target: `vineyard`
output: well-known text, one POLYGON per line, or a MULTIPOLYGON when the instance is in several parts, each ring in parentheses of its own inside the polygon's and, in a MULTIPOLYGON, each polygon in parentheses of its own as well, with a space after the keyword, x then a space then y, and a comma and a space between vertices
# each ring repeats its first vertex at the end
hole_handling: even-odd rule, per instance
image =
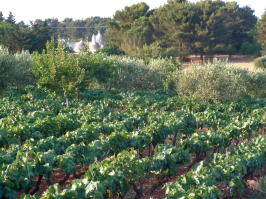
POLYGON ((148 190, 151 198, 156 190, 164 190, 162 198, 219 198, 236 196, 247 188, 247 182, 257 171, 261 171, 266 159, 266 139, 264 135, 266 121, 265 106, 266 100, 247 97, 242 99, 237 99, 233 102, 214 104, 200 101, 196 96, 191 97, 172 94, 163 90, 142 92, 91 90, 80 94, 80 99, 70 99, 68 108, 64 98, 34 87, 30 86, 22 90, 7 91, 0 99, 0 198, 22 199, 53 198, 143 198, 147 190, 143 183, 147 179, 153 177, 153 181, 148 190), (50 180, 56 172, 64 171, 65 176, 53 184, 50 180), (185 166, 188 170, 171 182, 170 178, 176 175, 180 168, 185 166), (44 180, 51 186, 41 194, 38 193, 44 180), (69 178, 74 178, 71 184, 64 186, 69 178), (221 183, 225 189, 220 188, 221 183))

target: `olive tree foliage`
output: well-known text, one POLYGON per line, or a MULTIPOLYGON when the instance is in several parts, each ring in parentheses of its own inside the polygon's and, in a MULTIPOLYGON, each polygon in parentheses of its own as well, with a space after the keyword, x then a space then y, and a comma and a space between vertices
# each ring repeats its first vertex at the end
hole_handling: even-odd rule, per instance
POLYGON ((253 63, 254 61, 254 64, 255 68, 265 70, 266 68, 266 54, 265 56, 259 57, 255 59, 254 59, 253 63))
POLYGON ((112 77, 115 67, 112 61, 105 57, 101 54, 93 54, 89 52, 83 52, 76 55, 64 50, 65 46, 59 42, 57 49, 56 47, 54 39, 52 39, 51 42, 47 42, 46 47, 46 51, 43 51, 40 55, 38 52, 34 52, 32 56, 32 71, 39 79, 37 83, 40 87, 47 89, 53 92, 67 94, 81 91, 90 87, 90 85, 96 81, 100 83, 106 83, 108 79, 112 77))
POLYGON ((204 101, 211 101, 216 103, 223 102, 228 102, 233 101, 237 98, 244 97, 248 95, 259 98, 266 97, 266 71, 260 69, 258 70, 252 70, 244 68, 241 68, 235 64, 230 63, 226 60, 224 61, 214 58, 213 63, 209 62, 204 65, 193 65, 190 67, 183 70, 179 70, 174 72, 172 76, 173 80, 175 84, 175 89, 177 93, 183 94, 196 95, 204 101))
POLYGON ((10 52, 9 51, 8 47, 6 47, 2 45, 0 45, 0 89, 5 89, 8 87, 13 86, 17 88, 20 88, 26 85, 28 85, 34 83, 35 79, 33 75, 29 70, 30 69, 31 57, 30 53, 27 51, 22 51, 14 54, 10 52))
MULTIPOLYGON (((253 71, 249 73, 250 75, 250 77, 248 83, 248 94, 250 94, 252 96, 260 98, 265 98, 266 96, 266 71, 264 70, 258 69, 260 70, 253 71)), ((266 58, 265 60, 265 67, 266 65, 266 58)))
POLYGON ((231 101, 239 97, 246 95, 248 87, 248 83, 250 79, 249 71, 236 66, 225 61, 218 60, 215 58, 212 63, 210 62, 205 64, 204 66, 200 65, 194 65, 184 70, 176 72, 173 76, 176 86, 176 90, 178 93, 194 95, 195 94, 205 101, 209 101, 210 100, 214 102, 231 101))
POLYGON ((9 84, 9 80, 11 77, 12 68, 13 68, 16 62, 15 57, 11 55, 10 54, 7 47, 5 47, 1 45, 0 48, 0 87, 1 89, 5 88, 9 84))
POLYGON ((23 86, 30 85, 36 83, 36 79, 34 75, 30 70, 31 65, 32 61, 29 51, 22 51, 19 53, 15 53, 14 56, 16 60, 16 64, 14 68, 13 67, 12 80, 12 84, 18 88, 25 87, 23 86))
POLYGON ((115 56, 111 56, 110 59, 114 60, 116 64, 117 68, 115 73, 115 77, 110 81, 106 88, 106 89, 110 89, 114 88, 120 90, 124 89, 134 91, 143 91, 148 89, 152 90, 161 89, 168 89, 172 78, 171 79, 172 72, 179 69, 180 63, 176 63, 170 60, 162 58, 152 59, 147 65, 143 59, 128 57, 115 56))

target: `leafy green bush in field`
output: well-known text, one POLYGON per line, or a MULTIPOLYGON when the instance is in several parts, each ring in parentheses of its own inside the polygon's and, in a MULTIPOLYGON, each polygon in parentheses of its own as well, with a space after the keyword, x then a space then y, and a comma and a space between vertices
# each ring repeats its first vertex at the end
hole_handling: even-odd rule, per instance
POLYGON ((0 87, 1 89, 5 88, 8 84, 9 79, 11 75, 12 68, 13 68, 16 62, 16 61, 15 57, 11 54, 9 53, 8 48, 1 45, 0 48, 0 87))
POLYGON ((181 65, 181 62, 177 61, 174 61, 172 57, 168 58, 159 58, 150 60, 148 67, 153 70, 158 70, 161 75, 157 78, 161 78, 162 83, 163 81, 164 89, 168 89, 172 90, 174 87, 174 82, 172 81, 173 73, 179 69, 181 65))
POLYGON ((16 60, 16 62, 15 69, 14 67, 12 78, 13 76, 13 84, 18 88, 35 83, 36 82, 36 78, 34 76, 32 72, 30 72, 30 65, 32 61, 31 58, 29 51, 23 51, 19 53, 15 53, 14 56, 16 60))
POLYGON ((171 78, 172 72, 176 70, 182 64, 178 63, 176 64, 170 60, 161 58, 149 60, 151 61, 146 65, 143 59, 114 56, 110 57, 116 62, 117 68, 115 77, 111 80, 108 86, 108 89, 114 88, 120 90, 122 89, 129 90, 141 91, 149 89, 153 90, 160 89, 168 89, 171 82, 171 78))
POLYGON ((158 58, 162 56, 163 52, 162 48, 160 47, 158 42, 153 42, 153 43, 149 45, 145 44, 142 48, 136 47, 134 46, 130 48, 131 56, 138 58, 139 58, 143 59, 145 63, 149 63, 150 61, 150 60, 158 58))
POLYGON ((221 102, 225 102, 232 101, 239 97, 243 97, 248 94, 254 97, 266 97, 266 71, 262 70, 257 70, 253 71, 248 69, 241 68, 233 64, 226 61, 222 61, 215 58, 213 63, 206 63, 204 66, 200 65, 193 65, 186 69, 177 71, 173 73, 172 79, 175 84, 176 91, 181 94, 188 94, 193 95, 195 94, 203 100, 206 101, 221 102))
POLYGON ((29 52, 28 51, 24 51, 13 54, 9 52, 7 47, 1 46, 0 47, 0 89, 4 89, 8 87, 9 86, 14 86, 18 88, 25 86, 34 82, 33 74, 29 71, 31 61, 31 57, 29 52))
POLYGON ((258 68, 265 70, 266 68, 266 54, 265 56, 259 57, 254 60, 254 64, 255 68, 259 69, 258 68))
POLYGON ((245 42, 241 45, 241 47, 239 51, 240 54, 245 55, 253 55, 257 53, 261 50, 261 44, 257 43, 253 43, 245 42))
POLYGON ((256 70, 258 71, 253 71, 249 73, 250 76, 247 89, 249 95, 257 97, 261 97, 265 98, 266 96, 266 71, 262 70, 256 70))
POLYGON ((194 65, 189 68, 182 71, 178 71, 173 75, 176 86, 176 91, 183 94, 187 93, 191 95, 197 94, 199 97, 205 101, 211 100, 215 102, 226 101, 231 101, 238 97, 245 95, 247 90, 248 84, 250 77, 248 70, 239 68, 232 64, 230 64, 225 61, 220 61, 215 58, 213 63, 206 63, 204 66, 200 65, 194 65))
POLYGON ((82 90, 87 89, 96 82, 102 83, 106 83, 107 80, 112 77, 115 69, 114 63, 106 56, 102 54, 93 54, 89 52, 83 52, 77 55, 69 54, 69 52, 65 51, 65 47, 60 43, 56 49, 54 38, 52 41, 46 43, 47 52, 43 51, 41 55, 37 52, 33 53, 32 58, 33 61, 31 70, 39 79, 37 83, 40 87, 44 88, 53 92, 60 93, 64 93, 64 94, 77 92, 82 90))
POLYGON ((114 78, 112 78, 109 84, 108 89, 114 88, 119 90, 123 89, 128 90, 134 90, 139 91, 149 89, 156 89, 161 88, 163 87, 163 83, 157 78, 153 78, 151 77, 156 77, 156 71, 152 71, 144 62, 142 59, 115 56, 110 57, 115 61, 117 68, 115 74, 116 74, 114 78))

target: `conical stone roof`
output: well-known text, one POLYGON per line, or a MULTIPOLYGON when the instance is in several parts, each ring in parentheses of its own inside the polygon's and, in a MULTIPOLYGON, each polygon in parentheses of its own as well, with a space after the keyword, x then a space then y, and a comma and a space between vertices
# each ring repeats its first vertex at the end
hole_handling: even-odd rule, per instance
POLYGON ((85 44, 82 40, 75 46, 74 51, 79 53, 81 51, 79 50, 85 47, 85 44))
POLYGON ((103 38, 103 37, 100 32, 99 30, 98 33, 96 37, 96 42, 100 44, 101 45, 105 45, 103 44, 108 42, 103 38))
POLYGON ((90 51, 94 52, 98 49, 100 49, 100 44, 96 42, 96 38, 94 34, 92 36, 92 40, 89 46, 90 47, 90 51))

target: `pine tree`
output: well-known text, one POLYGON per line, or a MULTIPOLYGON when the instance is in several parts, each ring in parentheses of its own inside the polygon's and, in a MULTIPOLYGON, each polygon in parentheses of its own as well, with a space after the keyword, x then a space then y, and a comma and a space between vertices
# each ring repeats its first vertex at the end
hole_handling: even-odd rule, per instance
POLYGON ((254 10, 247 6, 243 7, 239 7, 239 5, 235 2, 226 2, 225 8, 223 12, 223 14, 228 17, 222 22, 230 26, 231 38, 230 42, 231 42, 232 47, 239 51, 242 44, 245 42, 253 43, 254 41, 252 33, 251 35, 251 30, 254 29, 257 22, 257 18, 254 14, 254 10))
POLYGON ((192 51, 192 46, 191 45, 194 41, 195 29, 196 21, 198 17, 196 14, 194 3, 191 3, 185 0, 174 0, 172 1, 168 1, 168 4, 166 4, 162 7, 156 9, 154 14, 150 19, 153 26, 158 32, 157 36, 157 40, 159 40, 160 44, 163 48, 169 48, 173 46, 177 49, 179 56, 184 57, 192 51))
POLYGON ((154 28, 161 33, 161 39, 160 43, 165 43, 165 46, 161 45, 163 47, 170 47, 171 45, 177 49, 178 55, 182 57, 191 54, 196 54, 200 55, 202 60, 204 55, 212 55, 218 53, 223 53, 232 52, 238 50, 243 42, 252 38, 249 33, 256 22, 256 18, 253 14, 253 10, 248 7, 240 8, 235 2, 227 3, 219 0, 215 1, 208 0, 192 3, 185 0, 170 0, 165 6, 156 9, 155 13, 151 19, 154 28))
POLYGON ((11 13, 13 12, 9 12, 9 16, 8 17, 5 21, 6 23, 15 24, 16 24, 15 16, 11 13))
POLYGON ((258 43, 262 44, 263 47, 266 48, 266 10, 265 10, 263 15, 262 15, 261 19, 258 20, 257 25, 257 32, 255 36, 256 40, 257 38, 258 43))
POLYGON ((2 10, 0 13, 0 22, 4 22, 5 18, 3 16, 2 10))
POLYGON ((106 38, 108 42, 115 44, 117 46, 119 46, 120 50, 124 51, 129 54, 134 54, 136 49, 141 49, 145 44, 148 45, 152 44, 155 41, 153 37, 155 31, 152 26, 148 18, 153 14, 154 10, 149 10, 149 6, 143 2, 142 3, 134 4, 130 7, 126 6, 123 11, 116 11, 114 16, 114 20, 107 21, 107 25, 111 31, 106 38))

